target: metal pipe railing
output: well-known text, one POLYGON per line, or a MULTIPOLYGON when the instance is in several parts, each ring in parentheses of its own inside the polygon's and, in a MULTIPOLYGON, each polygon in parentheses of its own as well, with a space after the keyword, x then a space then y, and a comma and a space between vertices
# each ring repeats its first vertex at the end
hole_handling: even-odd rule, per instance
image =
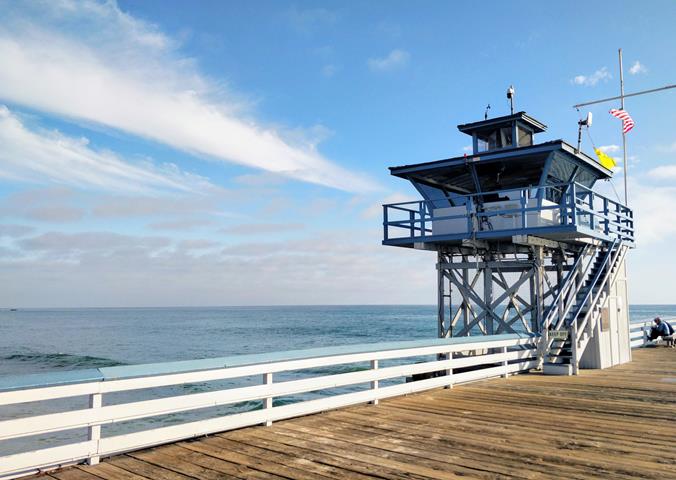
POLYGON ((469 235, 485 231, 525 230, 529 228, 568 227, 591 230, 592 233, 608 240, 617 239, 629 242, 634 242, 633 212, 627 207, 576 183, 532 187, 477 193, 454 197, 453 202, 466 205, 466 211, 460 214, 448 215, 435 215, 435 206, 442 202, 450 202, 449 198, 433 200, 420 200, 384 205, 383 227, 385 240, 396 238, 424 238, 434 231, 435 222, 466 220, 467 228, 465 234, 469 235), (518 192, 520 207, 499 209, 488 211, 474 207, 486 204, 476 198, 494 194, 507 195, 518 192), (529 214, 541 214, 548 211, 559 211, 558 220, 554 214, 550 225, 529 224, 529 214), (494 228, 491 219, 498 217, 507 218, 520 216, 520 225, 514 225, 510 228, 494 228), (547 191, 560 196, 559 202, 553 205, 542 205, 541 201, 547 191), (407 236, 392 237, 389 227, 406 230, 407 236), (392 218, 397 212, 404 213, 407 218, 399 219, 392 218), (528 206, 529 200, 538 200, 537 206, 528 206))

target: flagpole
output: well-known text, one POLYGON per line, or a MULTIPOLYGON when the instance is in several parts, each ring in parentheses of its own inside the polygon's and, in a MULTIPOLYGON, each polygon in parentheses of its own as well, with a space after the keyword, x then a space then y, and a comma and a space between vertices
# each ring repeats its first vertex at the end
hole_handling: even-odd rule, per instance
MULTIPOLYGON (((624 131, 624 121, 621 125, 622 133, 623 148, 624 188, 624 197, 625 205, 629 206, 628 205, 628 199, 627 178, 628 174, 627 163, 626 138, 626 134, 624 131)), ((622 50, 621 47, 618 51, 619 57, 620 90, 621 95, 620 99, 621 103, 621 109, 624 110, 624 93, 623 70, 622 50)))

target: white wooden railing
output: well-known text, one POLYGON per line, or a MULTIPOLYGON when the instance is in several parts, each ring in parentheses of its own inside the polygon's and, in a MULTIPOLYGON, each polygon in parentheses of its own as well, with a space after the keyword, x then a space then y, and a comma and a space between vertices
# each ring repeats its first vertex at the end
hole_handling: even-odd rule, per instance
MULTIPOLYGON (((648 339, 650 330, 654 324, 653 319, 646 319, 644 320, 636 321, 630 323, 630 330, 629 332, 631 348, 636 348, 644 346, 650 343, 648 339)), ((663 318, 663 320, 668 321, 672 326, 676 326, 676 318, 663 318)))
POLYGON ((47 402, 65 398, 88 396, 90 407, 57 413, 35 414, 0 422, 0 479, 8 479, 82 461, 94 464, 102 457, 226 430, 255 425, 269 425, 275 421, 361 403, 377 403, 379 399, 500 376, 526 371, 537 366, 537 336, 521 334, 502 335, 360 345, 193 361, 105 368, 47 376, 0 378, 0 408, 28 402, 47 402), (110 436, 101 435, 103 425, 233 404, 247 401, 260 401, 259 409, 110 436), (106 395, 115 393, 240 378, 256 376, 262 380, 260 384, 113 404, 106 404, 106 395), (2 453, 2 441, 75 429, 87 429, 87 440, 7 455, 2 453), (355 363, 366 363, 366 370, 273 382, 274 374, 355 363), (273 398, 328 390, 324 396, 295 403, 274 406, 273 398), (331 393, 331 388, 362 385, 358 391, 331 393), (409 376, 429 373, 429 378, 409 382, 409 376))

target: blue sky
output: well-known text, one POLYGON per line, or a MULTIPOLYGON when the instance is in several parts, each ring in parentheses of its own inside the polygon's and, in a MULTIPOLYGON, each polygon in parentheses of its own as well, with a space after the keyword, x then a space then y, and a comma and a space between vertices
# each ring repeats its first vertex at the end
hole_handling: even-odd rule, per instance
MULTIPOLYGON (((0 304, 8 306, 108 306, 379 303, 435 303, 434 254, 380 247, 380 204, 418 197, 410 186, 388 175, 387 167, 461 155, 469 142, 454 126, 481 118, 488 102, 494 117, 509 112, 504 90, 512 83, 517 90, 516 105, 550 126, 538 141, 560 138, 575 142, 577 114, 572 103, 618 94, 617 48, 623 47, 627 92, 671 84, 676 80, 676 5, 672 2, 424 2, 199 2, 60 1, 0 2, 4 14, 0 24, 0 213, 0 304)), ((627 100, 636 128, 628 135, 630 203, 636 210, 639 246, 630 257, 630 296, 633 303, 674 303, 671 287, 675 268, 676 135, 674 127, 675 91, 627 100)), ((619 122, 607 114, 607 104, 589 108, 596 117, 590 133, 596 145, 618 157, 619 122)), ((614 182, 620 192, 623 172, 617 168, 614 182)))

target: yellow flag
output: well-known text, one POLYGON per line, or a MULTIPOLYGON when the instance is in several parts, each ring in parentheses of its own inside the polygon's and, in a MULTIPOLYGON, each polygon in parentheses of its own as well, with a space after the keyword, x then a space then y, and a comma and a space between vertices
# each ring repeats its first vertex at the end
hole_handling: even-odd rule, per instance
POLYGON ((599 159, 601 165, 607 169, 611 169, 615 167, 616 163, 614 159, 596 147, 594 150, 599 159))

